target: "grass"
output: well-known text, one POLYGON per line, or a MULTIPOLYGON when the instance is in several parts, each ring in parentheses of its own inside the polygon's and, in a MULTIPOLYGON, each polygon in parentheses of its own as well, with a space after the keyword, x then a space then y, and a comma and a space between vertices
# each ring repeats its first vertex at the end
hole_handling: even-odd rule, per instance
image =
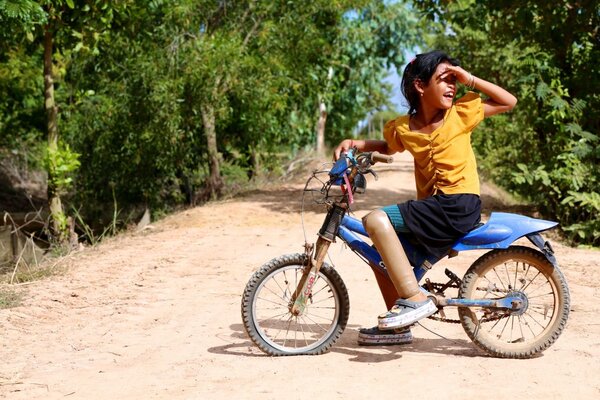
POLYGON ((60 264, 69 257, 59 257, 57 261, 51 264, 49 262, 39 263, 35 263, 30 265, 23 261, 17 263, 17 265, 12 267, 10 271, 0 274, 0 309, 5 309, 19 306, 23 298, 23 290, 14 288, 21 285, 36 281, 42 280, 49 277, 62 274, 66 268, 60 264))
POLYGON ((22 293, 19 292, 11 288, 5 287, 0 286, 0 309, 5 309, 20 306, 22 298, 22 293))

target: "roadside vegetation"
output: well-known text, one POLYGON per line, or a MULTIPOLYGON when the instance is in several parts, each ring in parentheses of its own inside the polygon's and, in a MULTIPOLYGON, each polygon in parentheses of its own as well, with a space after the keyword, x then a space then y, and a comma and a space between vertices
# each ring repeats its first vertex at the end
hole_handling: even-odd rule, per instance
MULTIPOLYGON (((383 121, 398 113, 389 101, 391 88, 385 79, 392 67, 401 72, 408 54, 439 47, 461 60, 467 70, 500 83, 518 96, 520 102, 512 113, 484 122, 474 137, 483 175, 512 193, 534 204, 544 218, 560 221, 564 233, 573 244, 600 246, 600 123, 596 116, 600 110, 600 4, 592 0, 547 2, 539 0, 482 2, 471 0, 454 1, 320 0, 311 1, 105 0, 0 0, 0 210, 7 226, 6 214, 26 220, 25 212, 38 214, 37 228, 22 232, 46 250, 65 253, 81 242, 93 243, 137 223, 148 211, 154 219, 172 210, 227 196, 250 185, 293 171, 294 159, 304 152, 326 155, 325 149, 352 133, 375 138, 383 121), (357 130, 356 126, 375 115, 367 129, 357 130)), ((13 237, 22 225, 15 224, 11 230, 13 237)))

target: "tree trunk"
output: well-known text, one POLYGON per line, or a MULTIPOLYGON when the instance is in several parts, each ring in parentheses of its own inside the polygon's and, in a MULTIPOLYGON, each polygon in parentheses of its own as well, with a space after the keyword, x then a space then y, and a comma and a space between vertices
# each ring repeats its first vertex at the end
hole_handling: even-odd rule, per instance
POLYGON ((249 176, 250 179, 255 179, 261 176, 261 160, 260 153, 258 149, 258 146, 252 146, 250 149, 250 154, 251 162, 252 166, 250 170, 251 174, 249 176))
MULTIPOLYGON (((44 98, 47 121, 48 141, 48 150, 50 154, 55 153, 58 148, 58 144, 57 107, 55 103, 54 92, 54 85, 52 73, 53 39, 53 34, 49 26, 46 26, 44 36, 44 98)), ((52 233, 60 243, 67 239, 65 232, 66 226, 64 225, 65 217, 60 197, 56 190, 52 173, 52 168, 48 168, 48 185, 47 190, 51 221, 51 225, 52 233)))
POLYGON ((317 125, 317 130, 316 134, 317 138, 316 150, 319 155, 323 155, 325 150, 325 128, 327 116, 327 112, 325 103, 321 102, 319 107, 320 111, 320 114, 317 125))
POLYGON ((210 175, 207 184, 212 198, 216 197, 222 192, 223 183, 220 171, 220 165, 217 144, 215 113, 213 106, 205 103, 201 105, 201 110, 204 128, 204 132, 206 136, 208 151, 210 175))

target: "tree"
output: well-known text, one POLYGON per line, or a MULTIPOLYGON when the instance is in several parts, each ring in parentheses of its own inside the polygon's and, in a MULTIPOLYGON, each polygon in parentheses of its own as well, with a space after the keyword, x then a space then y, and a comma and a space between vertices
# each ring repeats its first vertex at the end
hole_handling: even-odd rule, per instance
MULTIPOLYGON (((217 3, 207 2, 201 7, 191 7, 185 18, 188 22, 182 35, 177 57, 181 61, 181 53, 185 53, 184 60, 199 59, 204 60, 200 65, 187 63, 182 71, 194 94, 193 99, 201 113, 204 131, 206 137, 210 171, 207 187, 213 197, 219 194, 222 184, 219 168, 216 127, 218 120, 223 118, 230 103, 230 93, 237 91, 232 87, 241 85, 242 89, 254 91, 241 81, 246 80, 272 91, 283 81, 267 82, 259 78, 280 73, 303 82, 303 78, 294 76, 290 68, 301 63, 280 51, 290 51, 294 45, 302 44, 299 51, 308 50, 308 56, 316 57, 315 50, 320 49, 326 55, 331 53, 331 42, 323 39, 333 38, 335 29, 347 8, 357 2, 340 0, 293 4, 285 1, 263 2, 243 2, 221 1, 217 3), (263 64, 266 57, 275 64, 263 64), (201 28, 200 32, 193 32, 198 23, 201 28), (299 32, 304 32, 304 37, 299 40, 299 32), (272 53, 265 55, 265 47, 272 53), (313 44, 309 42, 313 36, 315 40, 313 44)), ((236 94, 238 98, 246 97, 238 89, 236 94)), ((307 65, 303 64, 299 71, 306 71, 307 65)), ((270 95, 270 99, 276 102, 278 96, 270 95)))
POLYGON ((600 124, 596 116, 600 108, 600 4, 594 0, 546 2, 540 0, 483 2, 461 1, 452 3, 428 0, 415 2, 426 12, 430 19, 443 22, 443 26, 437 33, 431 46, 444 48, 463 60, 468 69, 503 84, 517 95, 519 103, 511 115, 486 121, 480 134, 476 135, 476 149, 483 157, 483 165, 489 175, 508 188, 534 201, 548 218, 557 218, 571 238, 577 241, 594 244, 600 244, 600 221, 597 217, 600 210, 600 173, 596 166, 600 164, 600 124))
MULTIPOLYGON (((14 133, 14 140, 23 140, 30 131, 31 142, 41 142, 45 109, 12 109, 8 105, 13 98, 33 99, 42 86, 43 26, 52 34, 53 52, 51 61, 55 107, 59 132, 57 167, 50 170, 50 176, 64 176, 59 194, 66 204, 75 205, 90 220, 111 224, 117 209, 130 210, 137 205, 162 210, 184 203, 218 196, 221 189, 277 168, 300 149, 315 149, 319 104, 326 103, 328 112, 325 142, 332 143, 347 135, 373 108, 385 108, 387 86, 379 81, 389 66, 402 63, 402 50, 417 37, 408 11, 398 2, 379 0, 318 0, 313 2, 263 1, 162 0, 109 2, 88 0, 80 3, 35 1, 46 19, 30 29, 30 39, 0 29, 11 40, 0 44, 11 48, 0 61, 0 71, 10 71, 8 79, 0 74, 0 89, 8 100, 0 97, 0 131, 14 133), (17 75, 17 63, 29 66, 27 75, 17 75), (35 86, 25 78, 39 73, 35 86), (72 172, 78 161, 82 167, 72 172)), ((0 146, 8 145, 9 139, 0 138, 0 146)))
POLYGON ((85 50, 97 51, 95 45, 99 37, 110 25, 114 11, 127 5, 125 0, 116 5, 104 0, 89 0, 76 8, 73 0, 7 0, 0 3, 0 11, 3 19, 8 19, 12 22, 6 28, 20 28, 10 33, 6 29, 2 31, 2 36, 12 38, 12 43, 24 44, 18 35, 24 33, 27 40, 39 44, 43 50, 43 59, 44 95, 43 102, 46 114, 48 191, 49 206, 52 223, 52 232, 57 242, 64 243, 69 239, 68 221, 62 206, 61 197, 71 184, 70 175, 78 166, 77 155, 70 151, 69 146, 62 145, 59 139, 58 108, 55 97, 55 56, 59 53, 63 62, 68 59, 70 53, 85 50))

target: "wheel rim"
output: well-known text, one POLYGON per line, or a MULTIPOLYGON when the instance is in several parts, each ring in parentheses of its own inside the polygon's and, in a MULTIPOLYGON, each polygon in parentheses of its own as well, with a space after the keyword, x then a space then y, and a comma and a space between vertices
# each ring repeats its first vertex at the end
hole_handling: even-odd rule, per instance
POLYGON ((300 279, 303 266, 296 265, 282 268, 272 272, 261 283, 252 302, 252 308, 256 330, 263 340, 274 348, 287 353, 300 353, 312 350, 318 347, 332 335, 336 328, 340 313, 339 309, 340 301, 337 293, 328 277, 320 272, 312 288, 312 294, 303 313, 298 316, 292 315, 289 310, 289 301, 300 279))
POLYGON ((476 336, 486 336, 491 340, 516 347, 527 346, 543 337, 551 331, 557 318, 559 305, 558 290, 553 280, 543 271, 534 264, 521 260, 509 260, 485 270, 473 283, 468 297, 476 299, 491 299, 500 298, 510 295, 518 295, 526 300, 526 307, 520 311, 492 310, 480 308, 473 308, 469 310, 471 317, 477 326, 476 336))

